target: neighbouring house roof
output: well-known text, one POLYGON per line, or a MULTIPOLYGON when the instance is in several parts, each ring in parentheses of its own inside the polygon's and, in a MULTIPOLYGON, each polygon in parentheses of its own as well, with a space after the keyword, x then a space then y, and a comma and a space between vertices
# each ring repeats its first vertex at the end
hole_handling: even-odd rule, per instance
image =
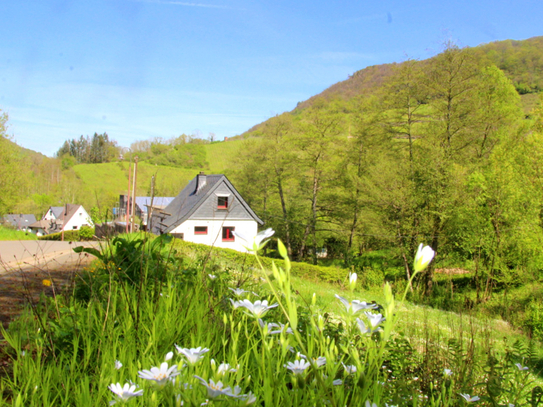
POLYGON ((55 222, 51 220, 40 220, 35 222, 28 227, 35 229, 36 229, 40 228, 46 231, 53 225, 55 224, 55 222))
POLYGON ((4 216, 4 222, 8 223, 13 227, 18 229, 30 226, 31 224, 36 222, 36 217, 32 214, 8 214, 4 216))
POLYGON ((62 214, 64 210, 64 206, 56 207, 51 206, 47 212, 52 211, 55 218, 60 219, 62 218, 62 214))
POLYGON ((154 230, 161 233, 168 233, 182 223, 186 221, 215 190, 224 181, 239 203, 245 208, 255 221, 262 225, 264 223, 253 211, 230 182, 224 174, 218 174, 206 175, 202 174, 192 179, 189 183, 170 204, 161 211, 161 215, 156 214, 162 218, 160 222, 160 227, 158 220, 153 220, 154 230), (201 175, 205 178, 203 185, 198 185, 198 180, 201 175))
MULTIPOLYGON (((158 208, 162 207, 163 208, 169 205, 176 197, 154 197, 152 200, 152 204, 153 208, 158 208)), ((147 212, 147 208, 151 206, 151 197, 135 197, 135 204, 139 207, 142 212, 147 212)))

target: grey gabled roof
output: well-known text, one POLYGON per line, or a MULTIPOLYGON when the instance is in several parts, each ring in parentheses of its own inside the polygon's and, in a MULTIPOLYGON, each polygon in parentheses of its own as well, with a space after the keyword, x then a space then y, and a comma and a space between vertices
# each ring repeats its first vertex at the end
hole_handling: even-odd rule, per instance
POLYGON ((56 207, 51 206, 50 209, 53 213, 53 214, 57 219, 61 219, 63 214, 64 208, 64 206, 56 207))
POLYGON ((33 223, 37 222, 36 221, 35 215, 31 214, 8 214, 4 216, 4 221, 8 223, 13 227, 18 228, 27 227, 33 223))
POLYGON ((148 212, 148 206, 151 206, 151 200, 154 207, 165 207, 171 203, 175 198, 173 197, 135 197, 135 204, 139 207, 142 212, 148 212))
POLYGON ((189 183, 180 193, 162 212, 167 215, 161 220, 153 220, 154 227, 154 231, 165 233, 169 232, 185 221, 198 209, 223 181, 235 196, 240 204, 245 208, 255 221, 262 225, 264 223, 252 210, 224 174, 215 174, 211 175, 206 175, 206 184, 197 190, 198 176, 192 179, 189 183))

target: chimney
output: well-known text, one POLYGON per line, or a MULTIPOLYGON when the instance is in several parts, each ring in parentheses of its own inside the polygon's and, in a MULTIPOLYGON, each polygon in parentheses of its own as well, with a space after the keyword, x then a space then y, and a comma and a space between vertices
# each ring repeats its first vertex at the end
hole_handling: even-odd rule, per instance
POLYGON ((197 194, 206 184, 206 176, 204 172, 200 172, 197 176, 197 182, 196 189, 195 193, 197 194))

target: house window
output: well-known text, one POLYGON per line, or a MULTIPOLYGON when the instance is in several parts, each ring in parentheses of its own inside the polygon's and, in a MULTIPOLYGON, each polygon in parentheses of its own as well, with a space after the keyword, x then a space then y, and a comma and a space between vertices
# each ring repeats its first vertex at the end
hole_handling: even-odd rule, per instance
POLYGON ((222 241, 231 242, 235 241, 235 238, 232 232, 235 230, 235 227, 223 227, 222 230, 222 241))
POLYGON ((228 207, 228 197, 224 196, 220 196, 218 197, 218 201, 217 208, 220 209, 227 209, 228 207))
POLYGON ((77 226, 73 226, 73 230, 77 230, 77 226))
POLYGON ((194 234, 197 235, 207 235, 208 233, 208 227, 206 226, 195 226, 194 230, 194 234))
POLYGON ((184 234, 182 233, 171 233, 172 234, 169 234, 175 238, 182 240, 184 240, 184 234))

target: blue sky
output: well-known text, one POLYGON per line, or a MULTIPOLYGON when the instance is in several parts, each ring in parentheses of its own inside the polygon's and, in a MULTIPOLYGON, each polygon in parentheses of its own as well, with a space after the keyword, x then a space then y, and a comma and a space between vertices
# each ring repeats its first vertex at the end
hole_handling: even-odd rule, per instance
POLYGON ((153 0, 27 0, 12 2, 3 0, 0 30, 0 109, 9 115, 9 133, 19 145, 52 156, 66 139, 106 132, 121 145, 128 147, 134 141, 157 137, 170 138, 185 133, 206 137, 212 132, 219 139, 236 135, 276 114, 292 110, 299 101, 305 100, 366 66, 401 61, 407 58, 425 59, 439 52, 444 41, 450 38, 461 46, 473 46, 497 40, 512 39, 519 40, 542 35, 543 2, 539 0, 430 1, 345 1, 153 0))

